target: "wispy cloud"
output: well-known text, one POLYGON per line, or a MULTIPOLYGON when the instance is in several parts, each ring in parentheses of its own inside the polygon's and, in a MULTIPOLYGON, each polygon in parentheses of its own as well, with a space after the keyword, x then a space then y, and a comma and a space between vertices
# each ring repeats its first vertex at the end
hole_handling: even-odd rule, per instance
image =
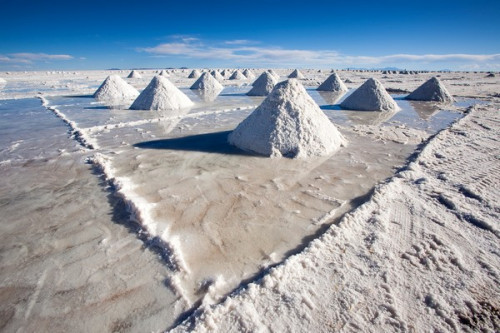
POLYGON ((73 56, 64 54, 57 54, 35 53, 11 53, 13 54, 0 55, 0 62, 7 63, 15 63, 30 64, 39 61, 65 60, 69 60, 73 59, 73 56))
POLYGON ((500 54, 425 54, 421 55, 409 54, 396 54, 380 56, 348 55, 342 54, 335 50, 319 50, 289 49, 277 47, 253 46, 248 44, 255 44, 255 41, 241 40, 224 41, 219 43, 208 44, 198 39, 191 41, 184 39, 170 43, 163 43, 153 47, 138 48, 137 51, 144 52, 157 56, 183 56, 188 58, 222 60, 239 64, 251 65, 310 66, 368 66, 406 64, 418 64, 422 65, 429 64, 449 63, 470 64, 470 66, 487 63, 491 64, 500 64, 500 54))
POLYGON ((235 40, 230 40, 224 41, 224 44, 231 45, 244 45, 257 44, 260 42, 256 41, 243 39, 239 39, 235 40))

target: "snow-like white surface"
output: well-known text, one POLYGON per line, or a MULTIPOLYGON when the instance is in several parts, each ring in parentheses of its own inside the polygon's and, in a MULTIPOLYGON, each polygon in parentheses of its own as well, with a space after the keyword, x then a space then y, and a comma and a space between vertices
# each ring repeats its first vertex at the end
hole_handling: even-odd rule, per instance
POLYGON ((266 71, 267 72, 264 72, 254 81, 252 85, 252 89, 247 93, 247 95, 252 96, 267 96, 272 90, 278 81, 275 76, 271 73, 266 71))
POLYGON ((284 156, 302 158, 313 156, 322 156, 330 154, 346 143, 344 138, 307 93, 303 86, 295 78, 277 84, 272 91, 257 109, 236 128, 228 137, 230 143, 242 149, 267 156, 278 157, 284 156))
POLYGON ((337 73, 332 73, 316 90, 323 91, 341 92, 345 92, 348 90, 347 88, 337 73))
POLYGON ((133 110, 168 110, 192 107, 194 104, 190 99, 165 77, 159 76, 155 76, 148 85, 137 98, 129 108, 133 110))
POLYGON ((433 77, 427 81, 420 86, 405 98, 410 100, 427 101, 435 101, 440 102, 449 103, 453 102, 453 98, 446 88, 442 83, 437 77, 433 77))
POLYGON ((371 111, 394 111, 400 109, 393 99, 387 92, 378 79, 370 78, 343 101, 340 105, 342 108, 354 110, 371 111))
POLYGON ((96 91, 93 96, 96 100, 101 101, 121 102, 125 102, 129 100, 134 99, 140 94, 134 87, 129 84, 118 75, 111 75, 106 78, 102 84, 96 91))

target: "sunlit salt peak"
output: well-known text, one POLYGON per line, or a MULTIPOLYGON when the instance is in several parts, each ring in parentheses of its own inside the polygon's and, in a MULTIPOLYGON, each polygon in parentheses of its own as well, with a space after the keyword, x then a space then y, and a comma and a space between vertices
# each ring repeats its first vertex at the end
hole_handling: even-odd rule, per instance
POLYGON ((247 93, 247 95, 252 96, 267 96, 272 90, 278 81, 276 77, 271 74, 272 73, 265 71, 267 72, 263 72, 253 83, 252 86, 253 86, 251 90, 247 93))
POLYGON ((268 72, 276 78, 276 80, 278 80, 279 82, 280 76, 280 75, 276 73, 273 69, 268 69, 267 72, 268 72))
POLYGON ((130 109, 139 110, 164 110, 185 108, 190 107, 195 104, 190 99, 165 77, 161 76, 155 76, 148 85, 141 93, 133 103, 130 109))
POLYGON ((229 79, 232 80, 244 80, 248 78, 239 70, 235 70, 232 75, 231 75, 229 79))
POLYGON ((391 96, 387 92, 381 83, 377 80, 371 77, 341 103, 340 106, 345 109, 368 111, 395 111, 400 109, 391 96))
POLYGON ((129 100, 134 99, 140 94, 134 87, 129 84, 118 75, 111 75, 106 78, 101 85, 95 92, 93 96, 96 100, 101 101, 112 101, 129 100))
POLYGON ((428 101, 433 101, 442 102, 446 103, 453 102, 453 98, 446 88, 442 83, 437 77, 433 77, 427 81, 420 86, 405 98, 409 100, 428 101))
POLYGON ((288 78, 292 78, 303 79, 304 77, 304 75, 297 69, 295 69, 288 77, 288 78))
POLYGON ((238 126, 228 137, 229 143, 238 147, 243 150, 267 156, 278 157, 304 158, 311 156, 323 156, 331 154, 346 142, 343 137, 310 96, 299 81, 291 79, 277 84, 267 98, 244 120, 238 126))
POLYGON ((198 79, 198 80, 189 88, 194 90, 215 91, 219 91, 223 89, 223 87, 211 74, 207 73, 203 73, 198 79))
POLYGON ((188 77, 189 78, 199 78, 201 76, 201 72, 199 70, 195 69, 193 70, 192 70, 188 77))
POLYGON ((170 76, 166 70, 160 70, 162 71, 158 74, 161 76, 168 77, 170 76))
POLYGON ((244 74, 246 78, 250 79, 254 79, 255 77, 254 73, 250 70, 249 69, 245 69, 243 72, 243 76, 244 74))
POLYGON ((340 78, 337 73, 333 73, 316 89, 319 91, 324 91, 341 92, 345 92, 348 90, 347 88, 340 78))
POLYGON ((212 70, 210 73, 214 78, 220 82, 221 82, 225 79, 224 78, 217 70, 212 70))
POLYGON ((138 71, 134 70, 132 70, 127 77, 128 78, 135 78, 139 79, 143 77, 142 76, 138 71))

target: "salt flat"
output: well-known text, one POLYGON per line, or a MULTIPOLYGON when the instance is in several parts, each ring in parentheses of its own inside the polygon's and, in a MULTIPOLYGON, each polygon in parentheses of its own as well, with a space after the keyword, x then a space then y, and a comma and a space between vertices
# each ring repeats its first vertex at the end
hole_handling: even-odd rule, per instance
MULTIPOLYGON (((1 134, 2 222, 2 313, 7 331, 42 325, 57 332, 68 328, 67 318, 83 316, 89 320, 73 330, 164 330, 178 324, 182 312, 198 308, 177 330, 301 330, 325 331, 365 329, 372 326, 382 330, 495 329, 499 298, 498 289, 498 156, 497 78, 485 78, 483 73, 433 73, 412 75, 338 71, 351 91, 341 97, 313 90, 330 75, 330 71, 302 70, 307 91, 350 143, 332 156, 304 160, 272 159, 244 153, 227 144, 226 135, 265 98, 245 96, 251 82, 243 80, 223 80, 224 90, 215 98, 207 99, 188 89, 196 79, 187 79, 191 70, 174 70, 168 78, 196 103, 193 107, 175 112, 127 110, 123 105, 109 108, 89 97, 110 72, 94 71, 75 73, 1 74, 9 82, 0 93, 4 128, 23 129, 1 134), (402 100, 403 94, 393 96, 402 111, 387 113, 340 110, 338 103, 370 77, 375 77, 386 87, 410 92, 431 76, 437 74, 458 102, 448 106, 402 100), (11 126, 16 113, 26 109, 27 116, 11 126), (468 112, 466 118, 432 138, 435 134, 468 112), (36 196, 32 184, 37 183, 44 196, 36 196), (68 123, 76 139, 67 137, 68 123), (33 97, 42 95, 44 104, 33 97), (41 200, 47 209, 37 208, 41 200)), ((155 73, 143 70, 143 79, 125 79, 140 92, 155 73)), ((291 71, 277 70, 283 81, 291 71)), ((125 78, 129 72, 117 73, 125 78)))

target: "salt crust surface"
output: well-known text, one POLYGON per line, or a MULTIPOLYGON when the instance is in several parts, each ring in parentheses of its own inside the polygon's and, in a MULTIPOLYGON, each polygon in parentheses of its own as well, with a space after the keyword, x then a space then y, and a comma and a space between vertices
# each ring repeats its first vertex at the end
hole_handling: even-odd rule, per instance
POLYGON ((136 98, 140 93, 134 87, 129 84, 118 75, 111 75, 106 78, 102 84, 96 91, 93 96, 96 100, 103 101, 124 101, 136 98))
POLYGON ((381 83, 376 79, 370 78, 357 89, 340 104, 341 107, 346 109, 366 111, 391 111, 398 110, 398 106, 391 96, 387 92, 381 83))
POLYGON ((310 156, 322 156, 330 154, 345 144, 345 140, 335 127, 308 94, 303 86, 295 78, 277 84, 269 95, 255 111, 249 116, 230 134, 228 139, 230 143, 244 150, 255 152, 267 156, 278 157, 282 156, 304 158, 310 156))
POLYGON ((194 104, 187 96, 176 87, 166 78, 162 76, 155 76, 148 85, 141 93, 129 108, 133 110, 164 110, 186 108, 193 106, 194 104))

